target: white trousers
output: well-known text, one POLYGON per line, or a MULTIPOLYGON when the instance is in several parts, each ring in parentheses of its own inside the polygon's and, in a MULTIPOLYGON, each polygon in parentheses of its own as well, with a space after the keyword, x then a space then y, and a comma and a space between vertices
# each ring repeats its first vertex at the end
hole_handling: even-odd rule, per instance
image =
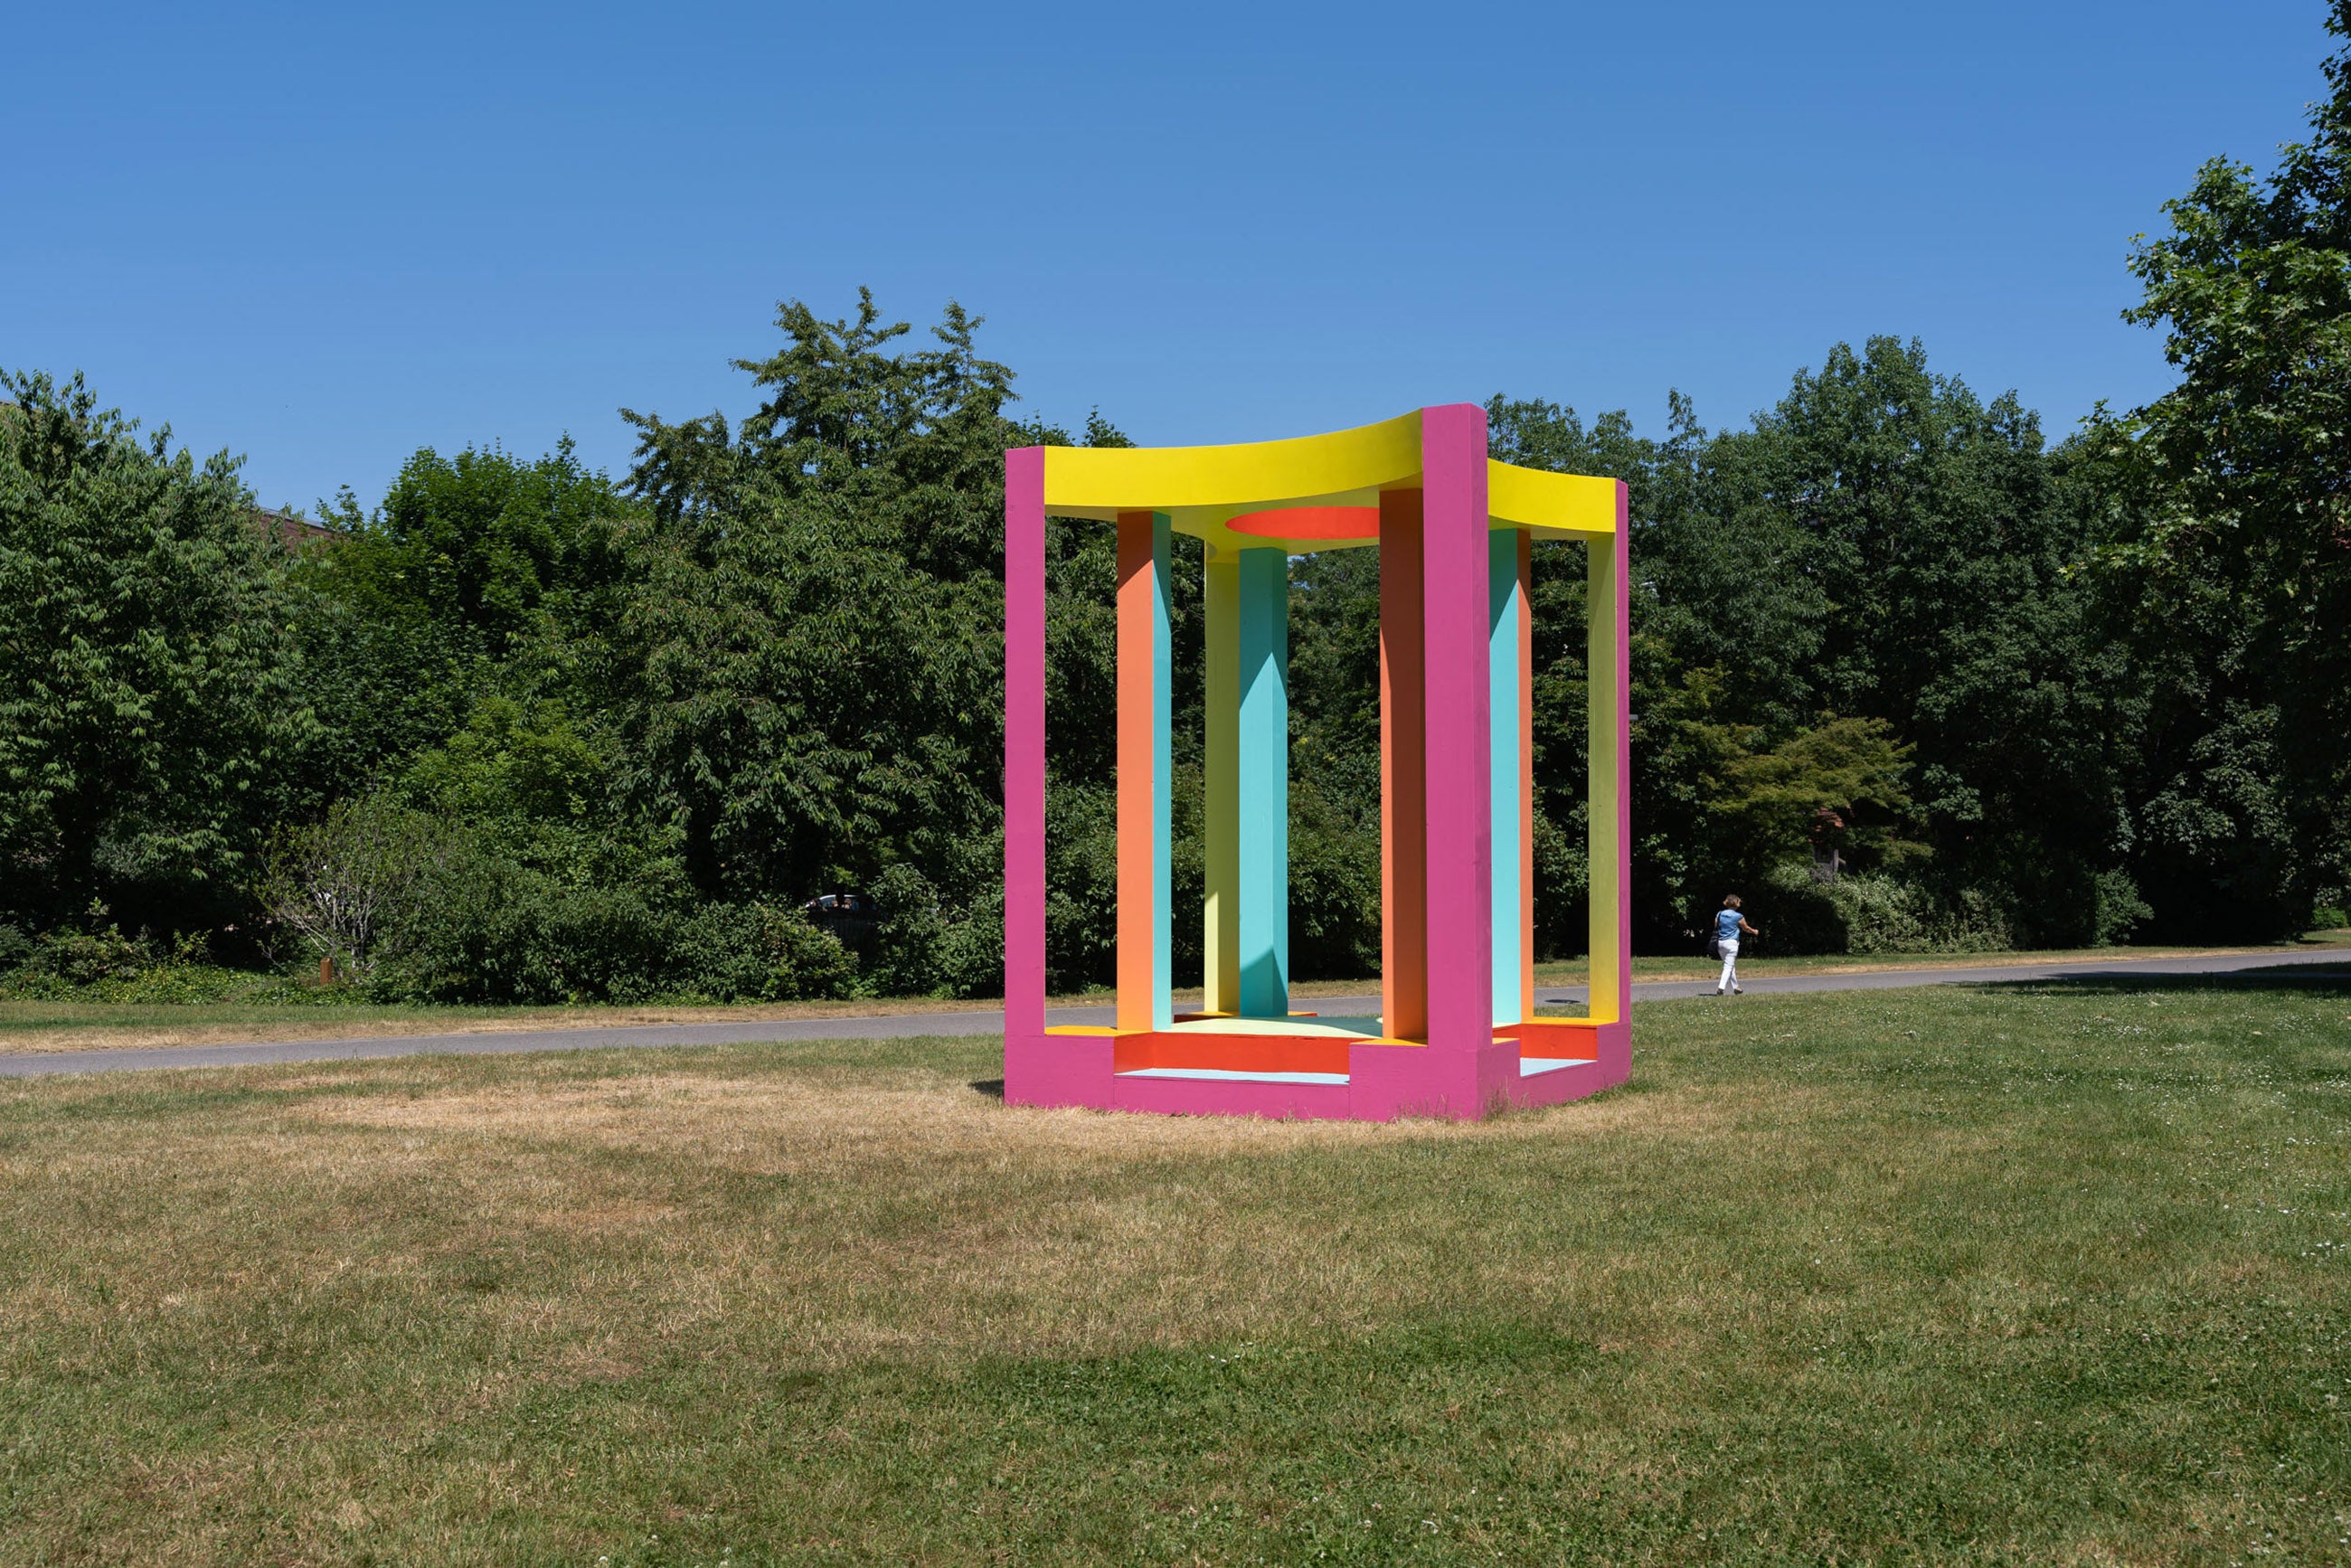
POLYGON ((1737 940, 1729 940, 1719 943, 1722 959, 1722 969, 1718 984, 1718 992, 1727 991, 1737 985, 1736 961, 1740 946, 1737 940))

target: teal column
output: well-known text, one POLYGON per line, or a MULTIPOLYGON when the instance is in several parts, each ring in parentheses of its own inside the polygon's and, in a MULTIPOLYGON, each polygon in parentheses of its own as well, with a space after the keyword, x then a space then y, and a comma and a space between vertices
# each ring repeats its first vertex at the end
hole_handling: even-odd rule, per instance
POLYGON ((1235 827, 1240 1014, 1252 1017, 1286 1018, 1289 1012, 1287 610, 1288 555, 1280 548, 1251 548, 1239 552, 1237 577, 1238 714, 1235 737, 1235 827))
POLYGON ((1521 841, 1530 825, 1522 821, 1520 789, 1520 637, 1527 609, 1519 584, 1519 530, 1489 529, 1490 747, 1492 1018, 1496 1024, 1522 1023, 1521 949, 1521 841))

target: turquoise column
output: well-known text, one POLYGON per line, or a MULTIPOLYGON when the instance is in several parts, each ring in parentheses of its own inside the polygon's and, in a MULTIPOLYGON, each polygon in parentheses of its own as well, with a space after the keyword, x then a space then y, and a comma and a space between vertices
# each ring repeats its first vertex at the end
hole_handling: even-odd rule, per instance
POLYGON ((1497 1024, 1522 1023, 1521 951, 1521 839, 1530 825, 1521 821, 1520 646, 1522 622, 1528 612, 1519 585, 1517 529, 1500 528, 1489 530, 1491 873, 1492 988, 1493 1021, 1497 1024))
POLYGON ((1287 553, 1280 548, 1253 548, 1240 550, 1237 574, 1238 715, 1235 738, 1238 1010, 1245 1017, 1286 1018, 1289 1011, 1288 839, 1287 553))

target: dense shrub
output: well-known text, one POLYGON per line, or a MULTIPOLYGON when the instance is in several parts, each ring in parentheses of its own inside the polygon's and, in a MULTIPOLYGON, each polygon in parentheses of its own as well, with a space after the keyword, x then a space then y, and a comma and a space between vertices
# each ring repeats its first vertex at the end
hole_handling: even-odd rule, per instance
POLYGON ((1380 843, 1376 821, 1367 826, 1353 821, 1336 802, 1311 787, 1293 784, 1290 835, 1289 899, 1291 974, 1297 979, 1348 978, 1378 974, 1382 946, 1380 843))
POLYGON ((415 906, 386 941, 391 949, 374 984, 387 997, 439 1001, 550 1002, 599 999, 638 1001, 660 988, 649 977, 662 956, 664 926, 656 911, 633 890, 570 886, 506 858, 469 846, 450 857, 424 884, 415 906))
POLYGON ((1109 788, 1054 784, 1049 790, 1047 811, 1047 886, 1046 935, 1047 986, 1053 992, 1065 993, 1111 982, 1114 973, 1117 862, 1115 800, 1109 788))
POLYGON ((148 942, 125 936, 108 917, 106 905, 93 903, 87 915, 88 925, 80 928, 64 927, 44 933, 24 954, 21 967, 32 976, 47 977, 68 987, 89 987, 105 981, 131 979, 155 963, 158 956, 148 942))
POLYGON ((951 919, 941 934, 937 967, 940 992, 955 998, 1001 996, 1004 988, 1003 897, 1000 882, 991 887, 951 919))
POLYGON ((2107 946, 2127 942, 2152 916, 2152 911, 2127 872, 2116 869, 2099 873, 2095 883, 2095 915, 2091 934, 2093 946, 2107 946))
POLYGON ((312 970, 284 974, 214 962, 202 934, 183 934, 169 939, 123 936, 104 904, 93 904, 80 926, 54 929, 33 938, 15 925, 0 925, 0 996, 15 999, 68 1000, 131 1004, 203 1003, 328 1004, 362 1000, 364 995, 349 988, 319 986, 312 970))
POLYGON ((256 894, 270 921, 349 977, 363 978, 373 971, 381 937, 413 917, 421 891, 451 848, 451 836, 439 821, 379 792, 335 803, 320 821, 280 830, 271 850, 256 894))
POLYGON ((1768 873, 1761 885, 1747 893, 1745 914, 1766 936, 1757 949, 1787 954, 1911 954, 2001 951, 2016 945, 2008 913, 1980 890, 1962 887, 1945 894, 1923 883, 1884 874, 1846 874, 1831 883, 1815 882, 1809 867, 1787 863, 1768 873))
POLYGON ((364 989, 345 986, 321 986, 313 976, 277 974, 217 965, 168 960, 89 982, 74 982, 56 973, 26 965, 0 976, 0 997, 23 1000, 67 1000, 135 1005, 235 1003, 253 1005, 325 1006, 356 1005, 371 999, 364 989))
MULTIPOLYGON (((879 917, 872 936, 859 946, 856 989, 860 996, 1000 996, 1003 983, 1003 904, 1000 879, 991 878, 967 904, 950 908, 940 891, 915 867, 903 862, 887 869, 875 882, 871 892, 879 917)), ((1000 839, 990 864, 1001 866, 1000 839)))
POLYGON ((832 936, 814 928, 800 913, 749 904, 694 903, 653 888, 603 884, 572 885, 502 856, 468 847, 438 868, 397 932, 373 986, 380 996, 420 1000, 519 1002, 635 1001, 665 998, 729 1001, 843 998, 856 990, 858 962, 832 936))
POLYGON ((888 867, 873 883, 870 894, 877 908, 879 920, 869 948, 862 956, 863 988, 872 995, 930 995, 941 988, 941 957, 947 921, 935 886, 915 868, 904 862, 888 867))

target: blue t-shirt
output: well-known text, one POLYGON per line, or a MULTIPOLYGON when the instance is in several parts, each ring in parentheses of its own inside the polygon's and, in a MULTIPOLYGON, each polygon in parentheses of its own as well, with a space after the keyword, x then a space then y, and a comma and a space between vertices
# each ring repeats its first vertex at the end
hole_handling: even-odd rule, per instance
POLYGON ((1740 932, 1741 915, 1740 911, 1725 908, 1717 915, 1718 940, 1723 942, 1735 942, 1740 939, 1740 932))

